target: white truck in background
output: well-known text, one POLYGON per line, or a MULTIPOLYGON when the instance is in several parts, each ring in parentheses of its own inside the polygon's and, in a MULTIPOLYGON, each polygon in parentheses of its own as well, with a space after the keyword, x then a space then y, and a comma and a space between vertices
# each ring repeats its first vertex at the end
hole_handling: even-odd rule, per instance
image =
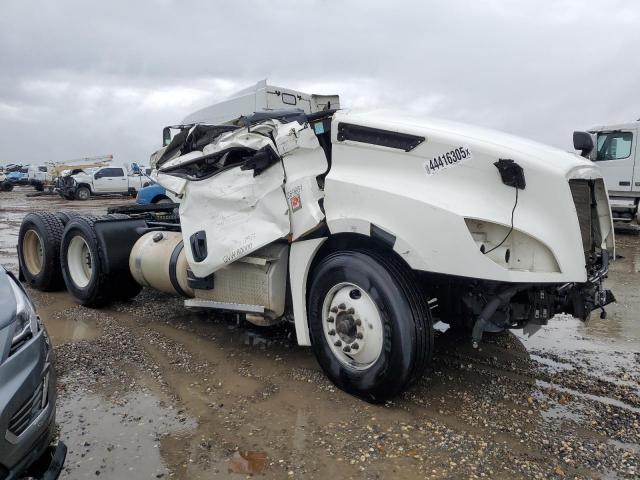
POLYGON ((640 130, 640 121, 620 124, 596 126, 586 131, 577 131, 573 133, 574 148, 580 151, 582 156, 589 159, 600 167, 607 189, 614 221, 631 222, 635 219, 639 224, 640 182, 640 156, 638 150, 638 134, 640 130))
POLYGON ((137 165, 133 164, 131 169, 121 166, 108 165, 100 167, 86 168, 74 174, 59 177, 57 188, 60 195, 69 200, 88 200, 91 196, 108 195, 115 195, 119 194, 133 196, 151 181, 137 165))
POLYGON ((53 169, 52 165, 30 165, 27 172, 29 184, 33 186, 38 191, 44 191, 45 188, 53 189, 53 183, 54 177, 52 173, 53 169))

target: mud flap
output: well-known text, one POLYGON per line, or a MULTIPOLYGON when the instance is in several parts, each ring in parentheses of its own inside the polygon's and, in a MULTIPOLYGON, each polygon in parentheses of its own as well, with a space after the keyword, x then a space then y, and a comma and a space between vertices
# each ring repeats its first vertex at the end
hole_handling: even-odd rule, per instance
POLYGON ((180 205, 180 214, 184 246, 191 245, 191 238, 206 238, 206 248, 199 247, 200 258, 189 248, 184 248, 190 268, 197 277, 204 278, 224 266, 276 240, 287 236, 290 231, 289 211, 283 188, 285 178, 282 163, 278 162, 255 176, 253 170, 241 170, 240 166, 229 169, 205 180, 186 182, 183 199, 180 205), (206 250, 206 257, 201 257, 206 250))

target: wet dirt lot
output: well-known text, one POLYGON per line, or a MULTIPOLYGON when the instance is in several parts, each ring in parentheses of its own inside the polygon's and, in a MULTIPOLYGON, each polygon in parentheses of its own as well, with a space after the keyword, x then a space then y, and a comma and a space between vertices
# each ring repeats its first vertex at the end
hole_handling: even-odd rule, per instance
MULTIPOLYGON (((531 338, 517 332, 486 337, 479 350, 448 332, 437 333, 433 369, 406 394, 384 405, 371 405, 337 390, 323 375, 310 350, 296 346, 292 328, 261 329, 238 323, 236 317, 184 310, 181 300, 145 289, 133 300, 96 311, 76 305, 65 292, 47 293, 31 292, 55 345, 59 378, 58 420, 61 437, 70 447, 63 478, 150 479, 242 478, 251 474, 272 478, 359 478, 363 479, 484 478, 638 478, 640 474, 640 237, 617 236, 617 253, 622 256, 612 267, 609 283, 619 302, 609 308, 606 321, 595 316, 587 326, 570 317, 558 317, 531 338)), ((0 193, 0 262, 17 272, 16 245, 20 221, 27 212, 37 210, 78 209, 100 213, 127 200, 113 198, 70 203, 57 197, 26 197, 27 187, 0 193)))

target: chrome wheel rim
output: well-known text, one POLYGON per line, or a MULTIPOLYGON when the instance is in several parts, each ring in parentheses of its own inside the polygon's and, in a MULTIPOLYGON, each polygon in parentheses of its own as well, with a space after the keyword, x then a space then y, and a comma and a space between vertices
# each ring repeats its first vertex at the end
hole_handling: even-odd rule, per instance
POLYGON ((87 243, 83 237, 77 235, 72 238, 67 249, 67 264, 72 281, 80 288, 86 287, 90 282, 92 275, 93 258, 91 252, 87 243))
POLYGON ((322 314, 322 322, 325 338, 333 354, 342 364, 358 370, 363 370, 368 368, 376 362, 382 353, 383 341, 383 324, 380 312, 376 304, 366 291, 353 283, 343 282, 332 287, 328 292, 323 303, 322 314))
POLYGON ((22 245, 22 249, 25 266, 29 273, 34 276, 39 274, 42 269, 44 260, 44 252, 42 240, 38 233, 34 230, 27 230, 23 238, 22 245))

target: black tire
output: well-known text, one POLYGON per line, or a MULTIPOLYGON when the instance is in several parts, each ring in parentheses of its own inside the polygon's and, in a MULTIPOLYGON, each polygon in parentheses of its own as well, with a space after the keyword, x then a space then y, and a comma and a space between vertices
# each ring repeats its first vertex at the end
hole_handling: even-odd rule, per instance
POLYGON ((12 191, 14 186, 13 185, 12 183, 8 181, 4 181, 3 183, 2 181, 1 187, 2 191, 4 191, 8 192, 12 191))
POLYGON ((53 291, 61 289, 64 285, 59 262, 60 243, 64 228, 62 223, 54 214, 46 212, 35 212, 27 215, 23 220, 19 231, 18 244, 18 255, 20 268, 26 283, 37 290, 46 291, 53 291), (34 257, 34 248, 38 248, 41 253, 36 261, 34 257))
POLYGON ((89 199, 91 195, 91 192, 89 188, 85 186, 81 186, 76 189, 75 194, 75 199, 78 200, 85 201, 89 199))
POLYGON ((368 250, 348 250, 331 254, 322 260, 313 270, 308 304, 309 324, 313 350, 320 365, 329 378, 341 389, 372 402, 384 401, 400 393, 421 377, 431 358, 433 347, 432 318, 425 298, 418 288, 413 273, 397 258, 368 250), (381 319, 383 336, 382 350, 377 360, 364 369, 355 369, 339 360, 328 343, 323 327, 323 306, 326 296, 335 286, 346 282, 360 287, 376 305, 381 319))
POLYGON ((45 191, 44 190, 44 185, 40 183, 37 183, 33 185, 35 190, 39 192, 45 191))
POLYGON ((128 299, 138 294, 142 288, 132 277, 128 268, 107 268, 105 255, 96 231, 95 225, 97 218, 90 216, 78 216, 71 219, 67 225, 62 236, 60 259, 63 278, 68 290, 77 302, 83 305, 91 307, 99 307, 111 301, 128 299), (90 271, 85 271, 78 274, 78 270, 73 268, 84 258, 77 256, 78 247, 72 247, 72 241, 76 245, 84 243, 90 266, 90 271), (80 240, 73 240, 78 236, 80 240))
POLYGON ((54 213, 63 224, 65 227, 69 221, 73 218, 77 217, 78 216, 87 215, 82 212, 75 211, 71 210, 62 210, 54 213))

